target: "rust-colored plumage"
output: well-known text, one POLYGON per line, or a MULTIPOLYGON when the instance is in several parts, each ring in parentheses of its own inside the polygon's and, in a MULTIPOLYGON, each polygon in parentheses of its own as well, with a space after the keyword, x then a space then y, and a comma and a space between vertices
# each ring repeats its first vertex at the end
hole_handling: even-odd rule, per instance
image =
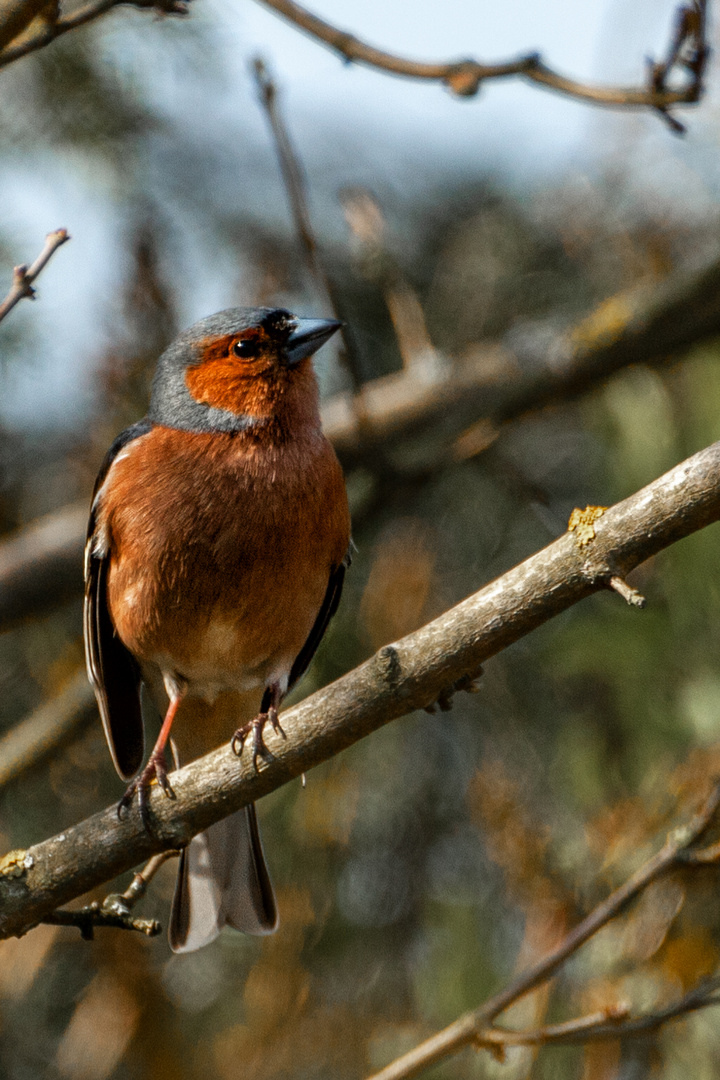
MULTIPOLYGON (((239 745, 252 734, 255 755, 265 753, 261 727, 268 718, 275 726, 276 706, 307 666, 338 603, 349 545, 349 518, 343 478, 335 454, 320 430, 317 388, 309 357, 338 326, 334 323, 297 319, 283 311, 235 309, 205 321, 182 336, 160 360, 148 419, 119 438, 98 480, 90 525, 86 574, 86 638, 89 669, 118 771, 129 779, 139 766, 143 746, 138 687, 143 680, 166 721, 144 773, 131 784, 121 805, 128 807, 136 790, 145 814, 147 788, 154 778, 166 788, 164 749, 170 734, 181 762, 209 751, 238 730, 239 745)), ((183 860, 171 927, 171 944, 180 951, 206 943, 227 923, 252 932, 269 932, 276 920, 272 891, 262 855, 253 808, 222 822, 194 841, 183 860)))

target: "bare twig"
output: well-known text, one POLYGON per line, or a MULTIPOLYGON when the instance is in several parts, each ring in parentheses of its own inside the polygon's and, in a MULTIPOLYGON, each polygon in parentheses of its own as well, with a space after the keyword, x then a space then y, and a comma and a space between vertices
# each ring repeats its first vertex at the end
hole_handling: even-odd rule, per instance
MULTIPOLYGON (((342 311, 337 290, 323 265, 309 211, 304 173, 278 105, 278 90, 262 58, 256 57, 252 66, 260 101, 265 111, 274 140, 281 172, 287 193, 298 238, 310 272, 320 290, 325 294, 336 317, 342 322, 342 311)), ((358 401, 357 394, 362 385, 360 367, 347 324, 343 323, 341 333, 343 345, 340 358, 348 371, 353 389, 353 406, 359 424, 363 421, 357 413, 358 401)))
MULTIPOLYGON (((225 746, 173 774, 174 801, 155 789, 149 794, 153 833, 148 832, 136 812, 119 822, 113 806, 57 836, 15 855, 4 872, 0 862, 0 938, 19 934, 60 906, 161 851, 185 846, 191 837, 218 820, 294 778, 392 720, 437 701, 445 689, 476 673, 484 661, 578 601, 605 587, 613 573, 624 574, 665 547, 720 518, 720 442, 694 456, 630 498, 606 510, 597 522, 594 539, 581 550, 573 534, 567 534, 420 630, 384 648, 358 668, 283 714, 287 740, 273 747, 276 756, 256 773, 246 755, 240 762, 225 746)), ((611 900, 620 904, 634 896, 632 883, 611 900)), ((546 977, 544 968, 530 977, 527 988, 546 977)), ((496 1012, 506 1007, 501 995, 496 1012)))
POLYGON ((473 1040, 474 1046, 494 1049, 516 1045, 563 1045, 610 1039, 620 1039, 641 1036, 658 1029, 671 1020, 682 1018, 692 1012, 720 1004, 720 996, 716 993, 720 988, 720 977, 715 977, 701 983, 675 1002, 662 1009, 649 1014, 631 1017, 627 1005, 622 1005, 587 1016, 531 1031, 513 1031, 493 1026, 478 1033, 473 1040))
MULTIPOLYGON (((24 27, 24 31, 12 36, 0 51, 0 68, 28 54, 46 46, 67 32, 93 21, 113 8, 123 5, 154 9, 158 14, 187 15, 189 0, 92 0, 69 13, 56 18, 47 19, 35 18, 35 10, 38 6, 38 0, 16 0, 14 7, 18 11, 19 19, 13 22, 11 28, 24 27)), ((2 26, 1 18, 3 9, 0 9, 0 30, 2 26)), ((0 45, 5 39, 0 35, 0 45)), ((39 13, 43 12, 41 3, 39 13)))
POLYGON ((673 105, 697 103, 703 92, 703 79, 708 50, 705 40, 705 0, 695 0, 679 10, 673 40, 665 63, 653 67, 650 85, 640 88, 615 88, 589 85, 563 76, 549 68, 537 53, 521 56, 514 60, 493 64, 485 64, 473 59, 434 63, 426 63, 410 60, 373 47, 313 14, 292 0, 259 0, 265 5, 311 36, 337 52, 348 62, 358 62, 398 76, 442 82, 456 95, 466 97, 475 95, 482 84, 488 80, 518 76, 576 99, 611 107, 647 107, 667 112, 673 105), (666 79, 685 48, 692 49, 695 59, 692 64, 682 63, 689 75, 686 86, 679 89, 667 89, 666 79))
POLYGON ((94 696, 84 669, 76 674, 59 693, 13 727, 0 741, 0 790, 30 768, 37 764, 78 732, 81 726, 88 723, 96 714, 94 696))
MULTIPOLYGON (((649 63, 651 88, 657 93, 664 93, 667 88, 667 82, 674 69, 679 66, 685 69, 690 75, 690 85, 696 84, 701 87, 703 75, 710 51, 706 40, 707 0, 692 0, 687 6, 680 6, 675 13, 675 28, 669 46, 665 62, 649 63)), ((669 111, 666 105, 656 105, 657 110, 676 133, 684 134, 685 128, 669 111)))
POLYGON ((609 587, 618 593, 629 605, 644 608, 646 604, 646 599, 640 592, 628 584, 624 579, 617 575, 613 575, 609 580, 609 587))
POLYGON ((141 871, 135 874, 129 886, 121 896, 122 900, 126 907, 130 908, 146 894, 148 886, 157 872, 165 862, 172 858, 179 857, 180 851, 176 849, 171 849, 160 853, 152 857, 141 871))
POLYGON ((25 264, 14 267, 12 286, 7 296, 0 304, 0 322, 23 297, 34 299, 35 293, 32 284, 57 249, 70 238, 65 229, 58 229, 47 235, 44 248, 29 268, 25 264))
POLYGON ((40 920, 42 923, 61 926, 75 927, 79 929, 82 938, 89 941, 93 940, 95 929, 103 927, 138 931, 146 936, 153 937, 161 933, 162 927, 158 920, 138 918, 130 914, 125 914, 120 911, 105 910, 99 902, 93 902, 85 907, 75 910, 60 909, 47 915, 40 920))
POLYGON ((47 924, 78 927, 84 940, 93 940, 95 929, 99 927, 115 928, 138 931, 146 936, 157 936, 162 928, 158 921, 138 918, 132 915, 132 910, 137 902, 144 896, 152 879, 163 864, 181 853, 177 850, 168 850, 152 857, 141 871, 135 874, 129 887, 121 894, 110 894, 101 903, 95 902, 76 910, 57 910, 47 915, 40 921, 47 924))

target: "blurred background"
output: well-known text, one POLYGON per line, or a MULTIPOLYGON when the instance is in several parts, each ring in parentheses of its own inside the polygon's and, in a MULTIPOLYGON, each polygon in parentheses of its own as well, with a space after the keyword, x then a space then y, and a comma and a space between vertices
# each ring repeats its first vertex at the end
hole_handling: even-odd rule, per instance
MULTIPOLYGON (((0 326, 0 525, 10 545, 17 529, 56 530, 83 515, 101 458, 116 432, 144 414, 155 358, 181 328, 230 304, 279 304, 302 314, 332 314, 326 286, 304 257, 251 65, 259 53, 277 82, 281 112, 305 176, 309 212, 337 311, 348 324, 347 354, 327 347, 317 359, 328 428, 346 467, 358 549, 339 614, 297 696, 303 696, 446 609, 563 532, 573 506, 614 503, 720 436, 720 172, 717 65, 712 61, 701 106, 678 112, 690 131, 680 139, 652 112, 603 111, 516 81, 489 84, 473 99, 347 64, 249 0, 195 0, 184 20, 123 8, 0 71, 0 294, 15 263, 32 261, 48 231, 63 225, 72 235, 39 278, 37 304, 21 303, 0 326), (375 438, 358 437, 357 417, 384 415, 375 438), (423 399, 420 422, 409 420, 415 393, 423 399)), ((720 534, 716 526, 665 551, 632 579, 649 600, 642 614, 607 594, 586 601, 488 663, 478 695, 458 695, 452 712, 407 716, 262 802, 263 837, 279 898, 281 930, 262 941, 228 933, 198 954, 173 957, 165 941, 105 929, 89 944, 76 931, 44 926, 0 946, 0 1077, 92 1080, 361 1078, 471 1008, 541 954, 648 854, 678 816, 693 809, 720 766, 720 534)), ((23 586, 33 603, 4 617, 0 652, 0 848, 23 848, 106 806, 122 794, 82 677, 80 562, 72 526, 66 562, 23 586), (65 738, 47 754, 36 740, 8 765, 12 735, 43 718, 65 738)), ((538 48, 552 66, 579 79, 641 86, 647 58, 665 49, 675 8, 662 0, 507 0, 504 5, 400 0, 318 0, 313 11, 385 49, 420 58, 499 60, 538 48)), ((578 955, 551 987, 526 999, 507 1019, 529 1028, 627 1001, 646 1011, 674 1000, 720 964, 718 870, 665 879, 578 955)), ((427 1074, 434 1078, 712 1078, 720 1072, 720 1029, 712 1009, 641 1040, 491 1055, 467 1051, 427 1074)), ((160 872, 140 912, 166 922, 175 867, 160 872)), ((0 553, 23 561, 37 530, 0 553)))

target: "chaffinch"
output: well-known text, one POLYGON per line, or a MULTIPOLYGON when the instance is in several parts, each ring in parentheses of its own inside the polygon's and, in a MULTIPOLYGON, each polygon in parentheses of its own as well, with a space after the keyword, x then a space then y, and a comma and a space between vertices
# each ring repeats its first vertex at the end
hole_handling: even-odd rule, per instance
MULTIPOLYGON (((341 325, 336 321, 298 318, 283 309, 233 308, 204 319, 180 335, 158 360, 148 416, 119 435, 108 452, 95 485, 86 546, 84 623, 87 664, 113 760, 120 776, 129 781, 142 766, 145 743, 140 691, 143 683, 164 720, 148 762, 124 793, 118 812, 128 811, 135 795, 147 826, 149 786, 155 781, 170 795, 165 749, 171 732, 176 765, 205 753, 229 737, 237 754, 249 738, 254 760, 270 756, 262 736, 266 722, 281 732, 277 711, 284 696, 305 671, 337 607, 349 558, 350 524, 345 485, 335 453, 321 431, 317 385, 310 358, 341 325)), ((196 837, 182 854, 170 922, 170 944, 175 951, 188 951, 212 941, 226 924, 248 933, 267 934, 277 926, 276 904, 261 845, 254 805, 249 805, 196 837)))

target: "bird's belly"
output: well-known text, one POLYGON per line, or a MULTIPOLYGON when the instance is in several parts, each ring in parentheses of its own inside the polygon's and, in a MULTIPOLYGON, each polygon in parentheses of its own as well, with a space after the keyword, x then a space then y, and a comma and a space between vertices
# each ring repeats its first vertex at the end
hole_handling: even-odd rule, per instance
POLYGON ((292 665, 308 637, 323 600, 330 569, 316 554, 310 563, 297 558, 294 566, 259 567, 255 561, 249 566, 237 565, 224 574, 221 592, 206 587, 211 578, 203 559, 177 563, 163 578, 147 573, 138 563, 119 562, 111 580, 109 597, 113 618, 120 637, 142 664, 152 664, 166 676, 183 681, 189 694, 209 700, 224 691, 245 692, 277 683, 284 694, 292 665))
POLYGON ((160 650, 147 657, 162 673, 180 677, 187 685, 187 694, 212 702, 220 694, 229 691, 243 693, 265 687, 277 682, 284 693, 295 654, 288 650, 284 642, 272 648, 263 648, 248 629, 240 626, 236 617, 217 614, 210 617, 206 625, 192 633, 182 649, 160 650))

